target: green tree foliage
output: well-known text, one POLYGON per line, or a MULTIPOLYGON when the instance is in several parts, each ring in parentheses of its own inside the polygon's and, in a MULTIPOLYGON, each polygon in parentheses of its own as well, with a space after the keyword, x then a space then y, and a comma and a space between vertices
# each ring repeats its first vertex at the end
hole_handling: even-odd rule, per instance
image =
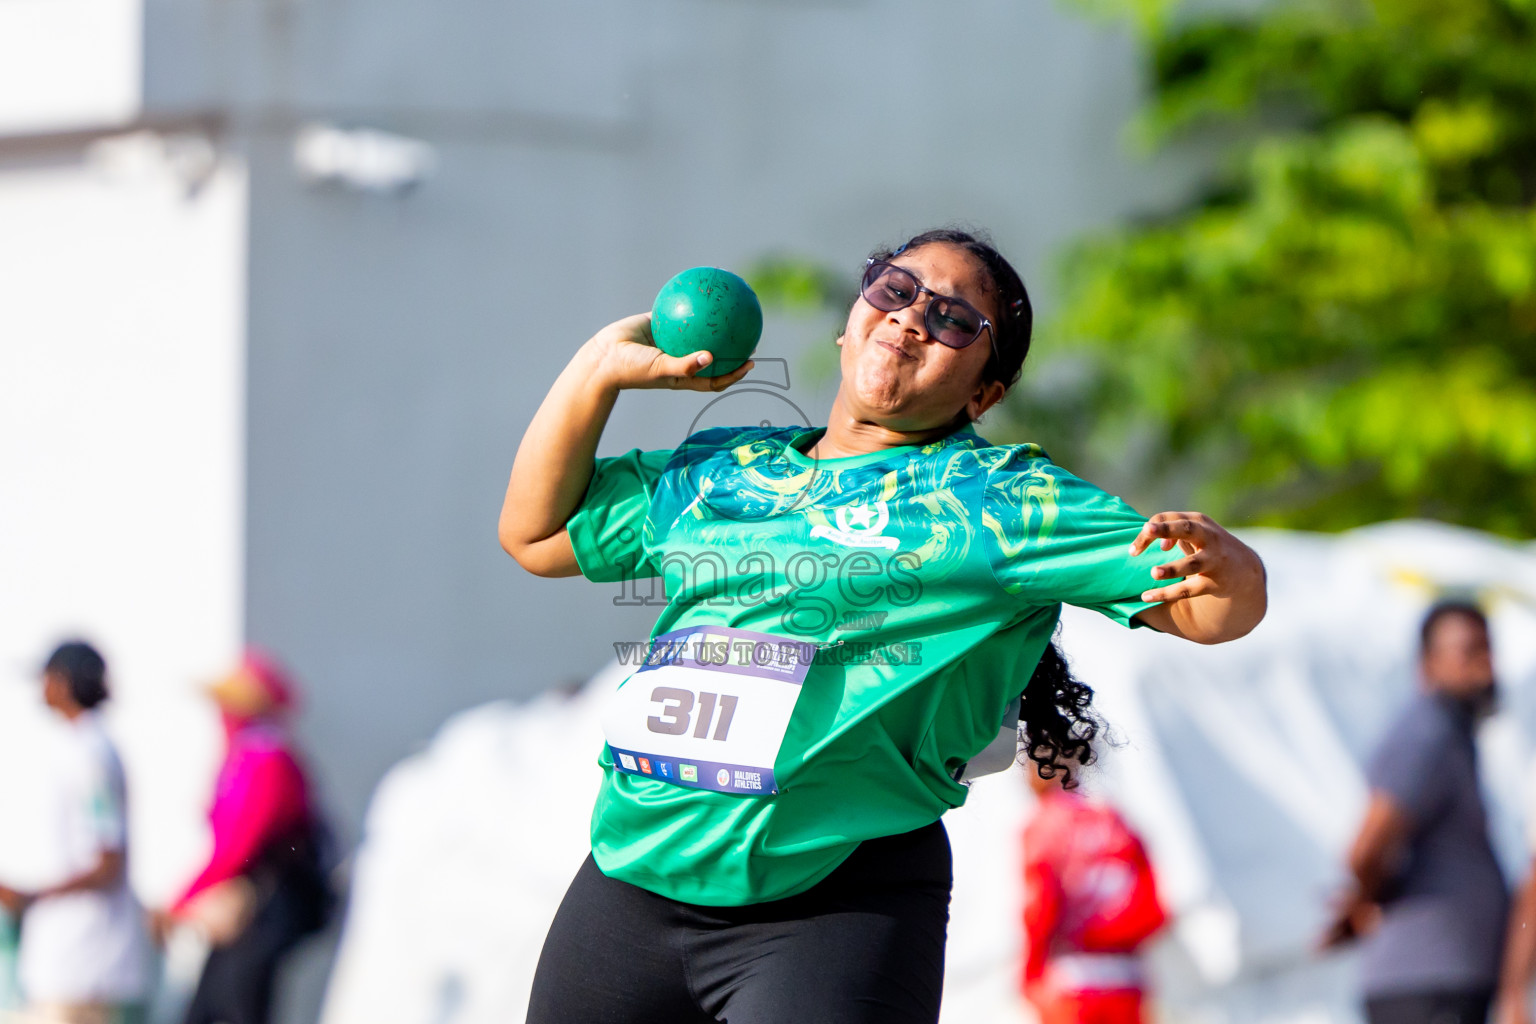
POLYGON ((1227 156, 1209 187, 1182 209, 1081 242, 1064 261, 1064 301, 1047 328, 1013 413, 1063 461, 1150 508, 1181 496, 1233 521, 1329 530, 1392 517, 1428 516, 1517 536, 1536 535, 1536 0, 1278 0, 1253 8, 1180 13, 1137 0, 1099 0, 1132 17, 1150 52, 1151 100, 1139 129, 1158 145, 1219 138, 1227 156))
POLYGON ((790 254, 771 254, 757 259, 746 271, 745 278, 766 307, 793 314, 820 314, 836 310, 845 311, 857 296, 857 282, 810 259, 790 254))

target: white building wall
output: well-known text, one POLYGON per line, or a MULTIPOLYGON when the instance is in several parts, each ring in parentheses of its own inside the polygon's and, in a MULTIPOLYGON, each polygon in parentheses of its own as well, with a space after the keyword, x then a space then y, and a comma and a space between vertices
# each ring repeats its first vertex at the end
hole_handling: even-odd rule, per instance
POLYGON ((137 115, 142 99, 142 0, 7 0, 0 4, 0 134, 61 131, 124 123, 137 115))
MULTIPOLYGON (((303 735, 344 841, 353 840, 375 780, 457 709, 588 678, 619 640, 643 638, 656 608, 618 604, 614 588, 530 578, 499 551, 493 528, 517 440, 548 385, 578 343, 613 318, 645 308, 670 274, 704 262, 742 269, 768 252, 801 254, 854 272, 869 247, 948 220, 988 226, 1048 307, 1052 252, 1071 235, 1177 193, 1188 166, 1133 163, 1119 137, 1137 102, 1137 57, 1126 37, 1053 6, 1005 0, 742 0, 442 0, 7 0, 0 4, 0 137, 136 121, 172 135, 167 162, 151 140, 90 162, 0 141, 0 453, 0 605, 2 670, 21 680, 59 629, 90 630, 120 670, 124 746, 155 750, 200 734, 176 763, 209 765, 217 747, 188 689, 248 638, 283 654, 309 686, 303 735), (431 171, 416 187, 393 194, 305 181, 293 161, 297 135, 311 124, 390 131, 431 146, 431 171), (62 396, 91 394, 104 418, 26 434, 62 396), (217 147, 216 176, 198 192, 184 187, 210 157, 200 138, 217 147), (104 532, 96 505, 105 492, 114 508, 104 532), (51 54, 59 68, 13 63, 51 54), (67 592, 55 568, 81 572, 67 592), (131 361, 122 338, 147 346, 131 361)), ((771 316, 760 356, 785 360, 790 401, 716 407, 707 422, 824 419, 831 382, 814 374, 830 343, 830 321, 771 316)), ((141 802, 186 808, 183 837, 143 836, 168 848, 141 886, 154 897, 194 858, 206 771, 165 772, 129 749, 141 802)), ((602 452, 677 444, 708 399, 656 393, 623 397, 602 452)), ((7 720, 35 694, 0 686, 0 759, 7 720)))
MULTIPOLYGON (((54 161, 0 165, 0 535, 0 817, 13 839, 27 830, 2 809, 27 779, 30 753, 47 738, 37 672, 54 642, 80 634, 101 646, 114 677, 113 724, 131 778, 136 881, 147 896, 164 898, 202 853, 201 815, 219 742, 214 722, 195 689, 237 651, 243 627, 244 389, 246 178, 238 162, 220 162, 194 191, 156 145, 140 137, 54 161)), ((0 842, 0 878, 31 871, 25 842, 0 842)))
MULTIPOLYGON (((937 223, 964 219, 990 228, 1048 303, 1051 252, 1077 231, 1174 192, 1184 176, 1172 165, 1133 166, 1119 136, 1136 103, 1137 58, 1125 37, 1048 6, 972 0, 935 7, 918 1, 721 4, 699 0, 417 4, 147 0, 146 112, 158 118, 215 110, 251 167, 248 635, 288 655, 314 691, 304 726, 349 839, 376 778, 456 708, 587 678, 621 640, 643 638, 656 609, 615 606, 613 588, 532 579, 499 551, 493 528, 517 440, 549 383, 578 344, 611 319, 648 307, 660 283, 686 266, 713 263, 741 269, 771 251, 806 255, 854 272, 870 246, 937 223), (314 123, 394 132, 432 147, 433 170, 413 189, 389 194, 304 181, 292 159, 298 132, 314 123)), ((676 445, 708 399, 650 393, 622 399, 602 451, 676 445)), ((830 346, 830 323, 772 319, 760 354, 789 360, 793 401, 820 422, 830 396, 812 386, 806 346, 830 346)))

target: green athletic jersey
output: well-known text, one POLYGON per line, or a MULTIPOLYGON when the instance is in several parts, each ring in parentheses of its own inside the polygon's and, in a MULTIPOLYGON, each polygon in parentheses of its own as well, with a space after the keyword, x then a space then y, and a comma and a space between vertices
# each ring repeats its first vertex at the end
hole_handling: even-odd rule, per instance
POLYGON ((714 428, 690 436, 681 448, 597 459, 592 483, 567 528, 580 570, 590 580, 621 583, 632 604, 660 577, 666 599, 652 637, 696 625, 734 627, 818 644, 773 767, 779 792, 752 796, 702 790, 616 770, 607 745, 599 759, 606 773, 591 823, 593 856, 605 874, 675 899, 701 905, 740 905, 782 898, 806 890, 830 873, 862 840, 922 828, 965 800, 968 787, 955 780, 967 761, 997 737, 1009 705, 1024 687, 1055 628, 1062 602, 1092 608, 1124 624, 1147 606, 1138 596, 1157 584, 1149 570, 1169 558, 1156 544, 1134 559, 1128 548, 1147 520, 1125 503, 1055 466, 1036 445, 993 446, 966 428, 932 443, 818 462, 803 454, 824 431, 804 427, 714 428))

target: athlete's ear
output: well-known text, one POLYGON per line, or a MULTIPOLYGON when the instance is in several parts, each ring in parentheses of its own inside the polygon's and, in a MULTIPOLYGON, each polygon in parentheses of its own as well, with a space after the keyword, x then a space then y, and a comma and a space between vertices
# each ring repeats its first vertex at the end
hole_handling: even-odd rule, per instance
POLYGON ((991 380, 982 383, 968 401, 966 407, 966 413, 973 422, 1003 398, 1006 393, 1006 388, 1001 381, 991 380))

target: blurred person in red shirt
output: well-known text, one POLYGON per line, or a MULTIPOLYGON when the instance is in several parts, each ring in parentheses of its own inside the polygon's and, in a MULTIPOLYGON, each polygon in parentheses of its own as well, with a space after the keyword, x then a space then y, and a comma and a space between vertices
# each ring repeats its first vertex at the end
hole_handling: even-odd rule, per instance
POLYGON ((334 900, 323 865, 324 831, 316 817, 305 772, 293 749, 286 725, 297 703, 294 682, 273 659, 259 651, 247 650, 237 668, 208 688, 220 711, 227 738, 226 754, 216 781, 210 816, 214 847, 208 863, 168 910, 156 915, 155 930, 161 935, 177 921, 192 924, 204 933, 212 947, 185 1018, 186 1024, 266 1024, 269 1018, 273 983, 278 963, 300 940, 327 924, 334 900))
POLYGON ((1040 1015, 1041 1024, 1140 1024, 1146 982, 1138 949, 1166 923, 1166 914, 1157 894, 1153 871, 1140 839, 1113 808, 1078 794, 1071 767, 1026 765, 1026 773, 1039 802, 1024 832, 1025 928, 1024 994, 1040 1015))

